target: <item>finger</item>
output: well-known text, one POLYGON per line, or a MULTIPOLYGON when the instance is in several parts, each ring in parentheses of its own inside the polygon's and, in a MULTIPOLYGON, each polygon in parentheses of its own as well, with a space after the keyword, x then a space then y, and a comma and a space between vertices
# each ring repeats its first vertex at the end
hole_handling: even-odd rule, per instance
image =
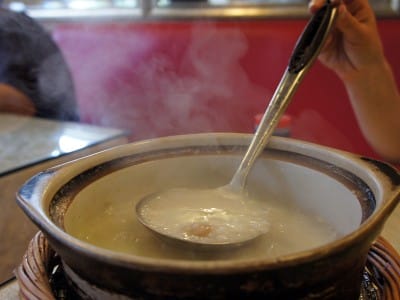
POLYGON ((346 5, 347 9, 350 13, 350 14, 355 15, 360 12, 367 10, 372 10, 369 4, 368 0, 343 0, 343 3, 346 5))
POLYGON ((336 22, 336 27, 342 32, 346 32, 346 33, 351 35, 355 35, 358 33, 360 24, 358 20, 348 11, 347 6, 343 5, 340 5, 338 9, 338 14, 336 22))
MULTIPOLYGON (((312 13, 314 13, 320 9, 327 1, 328 0, 311 0, 309 3, 308 8, 309 6, 309 11, 312 13)), ((341 3, 341 0, 332 0, 330 1, 332 5, 337 6, 341 3)))
POLYGON ((313 13, 314 13, 319 9, 322 7, 325 2, 325 0, 311 0, 309 3, 308 7, 310 12, 313 13))

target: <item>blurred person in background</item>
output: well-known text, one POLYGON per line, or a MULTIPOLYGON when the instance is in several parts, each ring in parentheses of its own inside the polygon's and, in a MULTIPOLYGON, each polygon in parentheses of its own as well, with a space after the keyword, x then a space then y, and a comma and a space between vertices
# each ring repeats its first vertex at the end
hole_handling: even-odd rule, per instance
POLYGON ((14 12, 0 7, 0 112, 6 112, 67 121, 79 121, 73 82, 67 65, 60 50, 54 42, 48 32, 39 24, 24 13, 14 12))
MULTIPOLYGON (((367 0, 332 0, 334 4, 338 6, 338 15, 335 26, 319 57, 320 61, 327 67, 334 71, 343 82, 350 99, 350 101, 363 134, 371 146, 385 159, 395 162, 400 162, 400 94, 391 68, 385 56, 383 47, 378 30, 376 17, 372 8, 367 0)), ((311 0, 309 4, 310 12, 314 12, 324 5, 325 0, 311 0)))

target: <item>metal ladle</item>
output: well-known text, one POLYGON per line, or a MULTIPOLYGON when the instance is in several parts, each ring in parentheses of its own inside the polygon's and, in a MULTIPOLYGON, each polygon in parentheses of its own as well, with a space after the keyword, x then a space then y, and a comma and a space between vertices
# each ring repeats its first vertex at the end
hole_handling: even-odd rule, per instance
MULTIPOLYGON (((304 76, 316 59, 336 18, 337 8, 328 0, 324 6, 312 16, 298 40, 291 56, 286 70, 265 112, 251 143, 230 183, 228 185, 215 189, 220 191, 221 188, 232 193, 241 193, 244 189, 248 175, 255 161, 268 142, 272 134, 304 76)), ((139 201, 136 207, 137 218, 142 224, 155 233, 171 242, 177 243, 186 246, 192 246, 198 249, 205 248, 215 249, 231 247, 241 245, 257 238, 261 234, 245 235, 239 240, 219 242, 206 242, 191 239, 186 237, 177 237, 168 234, 153 222, 149 222, 144 215, 146 208, 150 204, 158 201, 159 197, 163 192, 148 195, 139 201)), ((199 190, 193 190, 194 194, 199 190)))

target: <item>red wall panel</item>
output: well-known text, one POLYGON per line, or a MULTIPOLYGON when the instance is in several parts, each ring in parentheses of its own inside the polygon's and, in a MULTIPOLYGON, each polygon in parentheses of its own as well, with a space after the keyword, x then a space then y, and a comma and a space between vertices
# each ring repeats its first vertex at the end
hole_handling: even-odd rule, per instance
MULTIPOLYGON (((67 24, 56 26, 53 31, 54 37, 64 53, 73 74, 83 121, 96 124, 131 129, 131 140, 143 139, 166 135, 215 131, 252 132, 254 115, 264 110, 284 71, 294 45, 307 20, 285 20, 198 22, 152 22, 121 24, 67 24)), ((317 62, 307 75, 287 111, 292 117, 292 137, 301 139, 369 156, 376 156, 361 134, 342 84, 334 74, 317 62)), ((388 58, 394 68, 397 81, 400 82, 400 30, 400 20, 380 20, 379 25, 388 58)))

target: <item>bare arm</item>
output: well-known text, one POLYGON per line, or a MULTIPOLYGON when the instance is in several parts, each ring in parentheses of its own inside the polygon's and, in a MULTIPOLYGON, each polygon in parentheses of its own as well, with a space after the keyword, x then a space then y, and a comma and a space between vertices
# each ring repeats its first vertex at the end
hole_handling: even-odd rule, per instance
POLYGON ((365 137, 372 147, 383 157, 391 161, 400 161, 400 98, 395 81, 393 77, 391 69, 386 61, 379 65, 372 66, 366 70, 359 76, 355 76, 344 82, 353 108, 361 129, 365 137))
MULTIPOLYGON (((357 119, 364 136, 373 148, 384 158, 391 161, 400 161, 400 95, 390 66, 386 59, 378 32, 374 13, 367 0, 346 0, 342 1, 335 1, 339 7, 339 13, 335 28, 330 37, 320 56, 321 62, 334 71, 344 83, 357 119)), ((323 4, 325 0, 315 0, 310 2, 310 10, 314 11, 323 4)))

